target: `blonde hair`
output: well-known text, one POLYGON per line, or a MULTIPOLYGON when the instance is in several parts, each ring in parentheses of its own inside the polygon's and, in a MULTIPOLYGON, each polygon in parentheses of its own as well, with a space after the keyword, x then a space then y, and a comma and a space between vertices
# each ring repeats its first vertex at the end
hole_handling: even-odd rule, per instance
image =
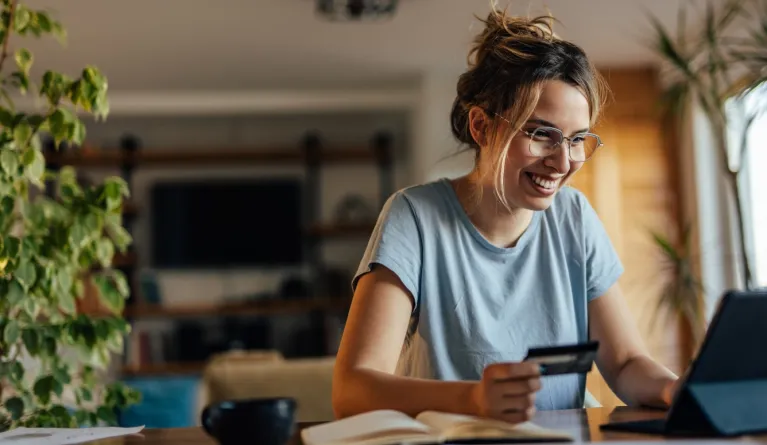
POLYGON ((482 32, 476 36, 468 56, 469 69, 459 77, 456 94, 451 113, 451 125, 454 136, 461 142, 476 152, 477 166, 481 160, 491 168, 479 170, 481 179, 493 173, 495 194, 497 198, 506 208, 510 208, 506 198, 504 177, 509 142, 530 117, 538 103, 544 81, 561 80, 579 88, 588 99, 590 107, 590 122, 593 127, 598 119, 606 97, 609 92, 605 81, 579 46, 559 38, 553 32, 553 16, 539 16, 531 19, 512 16, 493 7, 487 18, 482 21, 485 26, 482 32), (470 132, 469 111, 478 106, 491 118, 492 125, 487 128, 488 133, 496 136, 499 123, 496 114, 505 118, 510 124, 501 122, 509 128, 498 141, 494 136, 487 145, 489 152, 483 152, 470 132))

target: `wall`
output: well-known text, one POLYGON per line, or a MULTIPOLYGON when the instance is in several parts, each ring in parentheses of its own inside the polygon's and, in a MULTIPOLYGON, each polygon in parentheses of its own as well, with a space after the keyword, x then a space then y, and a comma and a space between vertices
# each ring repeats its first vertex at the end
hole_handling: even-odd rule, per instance
MULTIPOLYGON (((675 152, 679 147, 669 145, 665 136, 666 123, 659 113, 657 106, 660 95, 656 72, 649 69, 625 69, 621 70, 604 70, 615 99, 606 109, 604 118, 595 130, 601 136, 605 146, 574 178, 573 185, 584 192, 599 215, 625 267, 625 273, 620 282, 628 306, 652 356, 676 372, 681 371, 679 327, 675 315, 666 320, 657 316, 656 309, 667 273, 659 250, 652 241, 650 231, 657 231, 675 241, 679 235, 678 209, 679 203, 675 152)), ((622 404, 609 389, 596 371, 589 378, 589 390, 606 406, 622 404)))

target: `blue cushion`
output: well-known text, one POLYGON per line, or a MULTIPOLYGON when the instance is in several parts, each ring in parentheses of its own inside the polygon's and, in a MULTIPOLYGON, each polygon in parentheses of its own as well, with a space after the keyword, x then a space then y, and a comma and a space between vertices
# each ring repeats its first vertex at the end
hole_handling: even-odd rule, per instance
POLYGON ((191 427, 197 425, 196 412, 196 407, 198 388, 201 379, 196 376, 150 376, 124 379, 125 384, 141 392, 142 399, 140 403, 130 407, 120 414, 119 419, 120 426, 129 427, 143 425, 148 428, 166 428, 191 427))

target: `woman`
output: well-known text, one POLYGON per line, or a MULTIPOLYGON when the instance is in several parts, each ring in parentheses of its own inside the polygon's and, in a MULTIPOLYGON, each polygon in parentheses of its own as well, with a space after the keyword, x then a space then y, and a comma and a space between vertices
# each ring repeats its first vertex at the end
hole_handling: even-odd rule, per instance
POLYGON ((623 268, 595 212, 581 193, 565 185, 602 143, 591 131, 598 117, 604 92, 601 78, 580 48, 554 36, 545 18, 526 20, 492 11, 473 47, 474 63, 459 79, 451 119, 454 136, 476 151, 476 167, 465 177, 413 186, 395 193, 385 205, 354 280, 354 299, 337 358, 332 401, 338 418, 376 409, 392 409, 415 415, 427 409, 492 417, 516 423, 530 418, 536 409, 564 409, 584 406, 585 375, 541 376, 537 366, 522 361, 529 347, 569 344, 595 339, 601 343, 596 363, 612 390, 629 405, 668 406, 677 377, 650 358, 624 304, 617 282, 623 268))

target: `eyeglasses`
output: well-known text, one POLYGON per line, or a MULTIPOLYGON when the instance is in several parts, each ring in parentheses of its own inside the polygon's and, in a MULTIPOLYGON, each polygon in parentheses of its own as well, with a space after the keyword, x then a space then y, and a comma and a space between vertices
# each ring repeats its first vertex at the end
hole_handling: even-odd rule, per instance
MULTIPOLYGON (((546 126, 541 126, 530 130, 522 130, 522 133, 530 138, 529 151, 532 156, 541 157, 547 157, 556 153, 566 140, 567 142, 569 159, 575 162, 586 162, 603 144, 599 136, 595 134, 586 132, 576 134, 570 137, 564 136, 563 132, 558 128, 546 126)), ((509 123, 508 119, 501 116, 496 113, 497 116, 509 123)))

